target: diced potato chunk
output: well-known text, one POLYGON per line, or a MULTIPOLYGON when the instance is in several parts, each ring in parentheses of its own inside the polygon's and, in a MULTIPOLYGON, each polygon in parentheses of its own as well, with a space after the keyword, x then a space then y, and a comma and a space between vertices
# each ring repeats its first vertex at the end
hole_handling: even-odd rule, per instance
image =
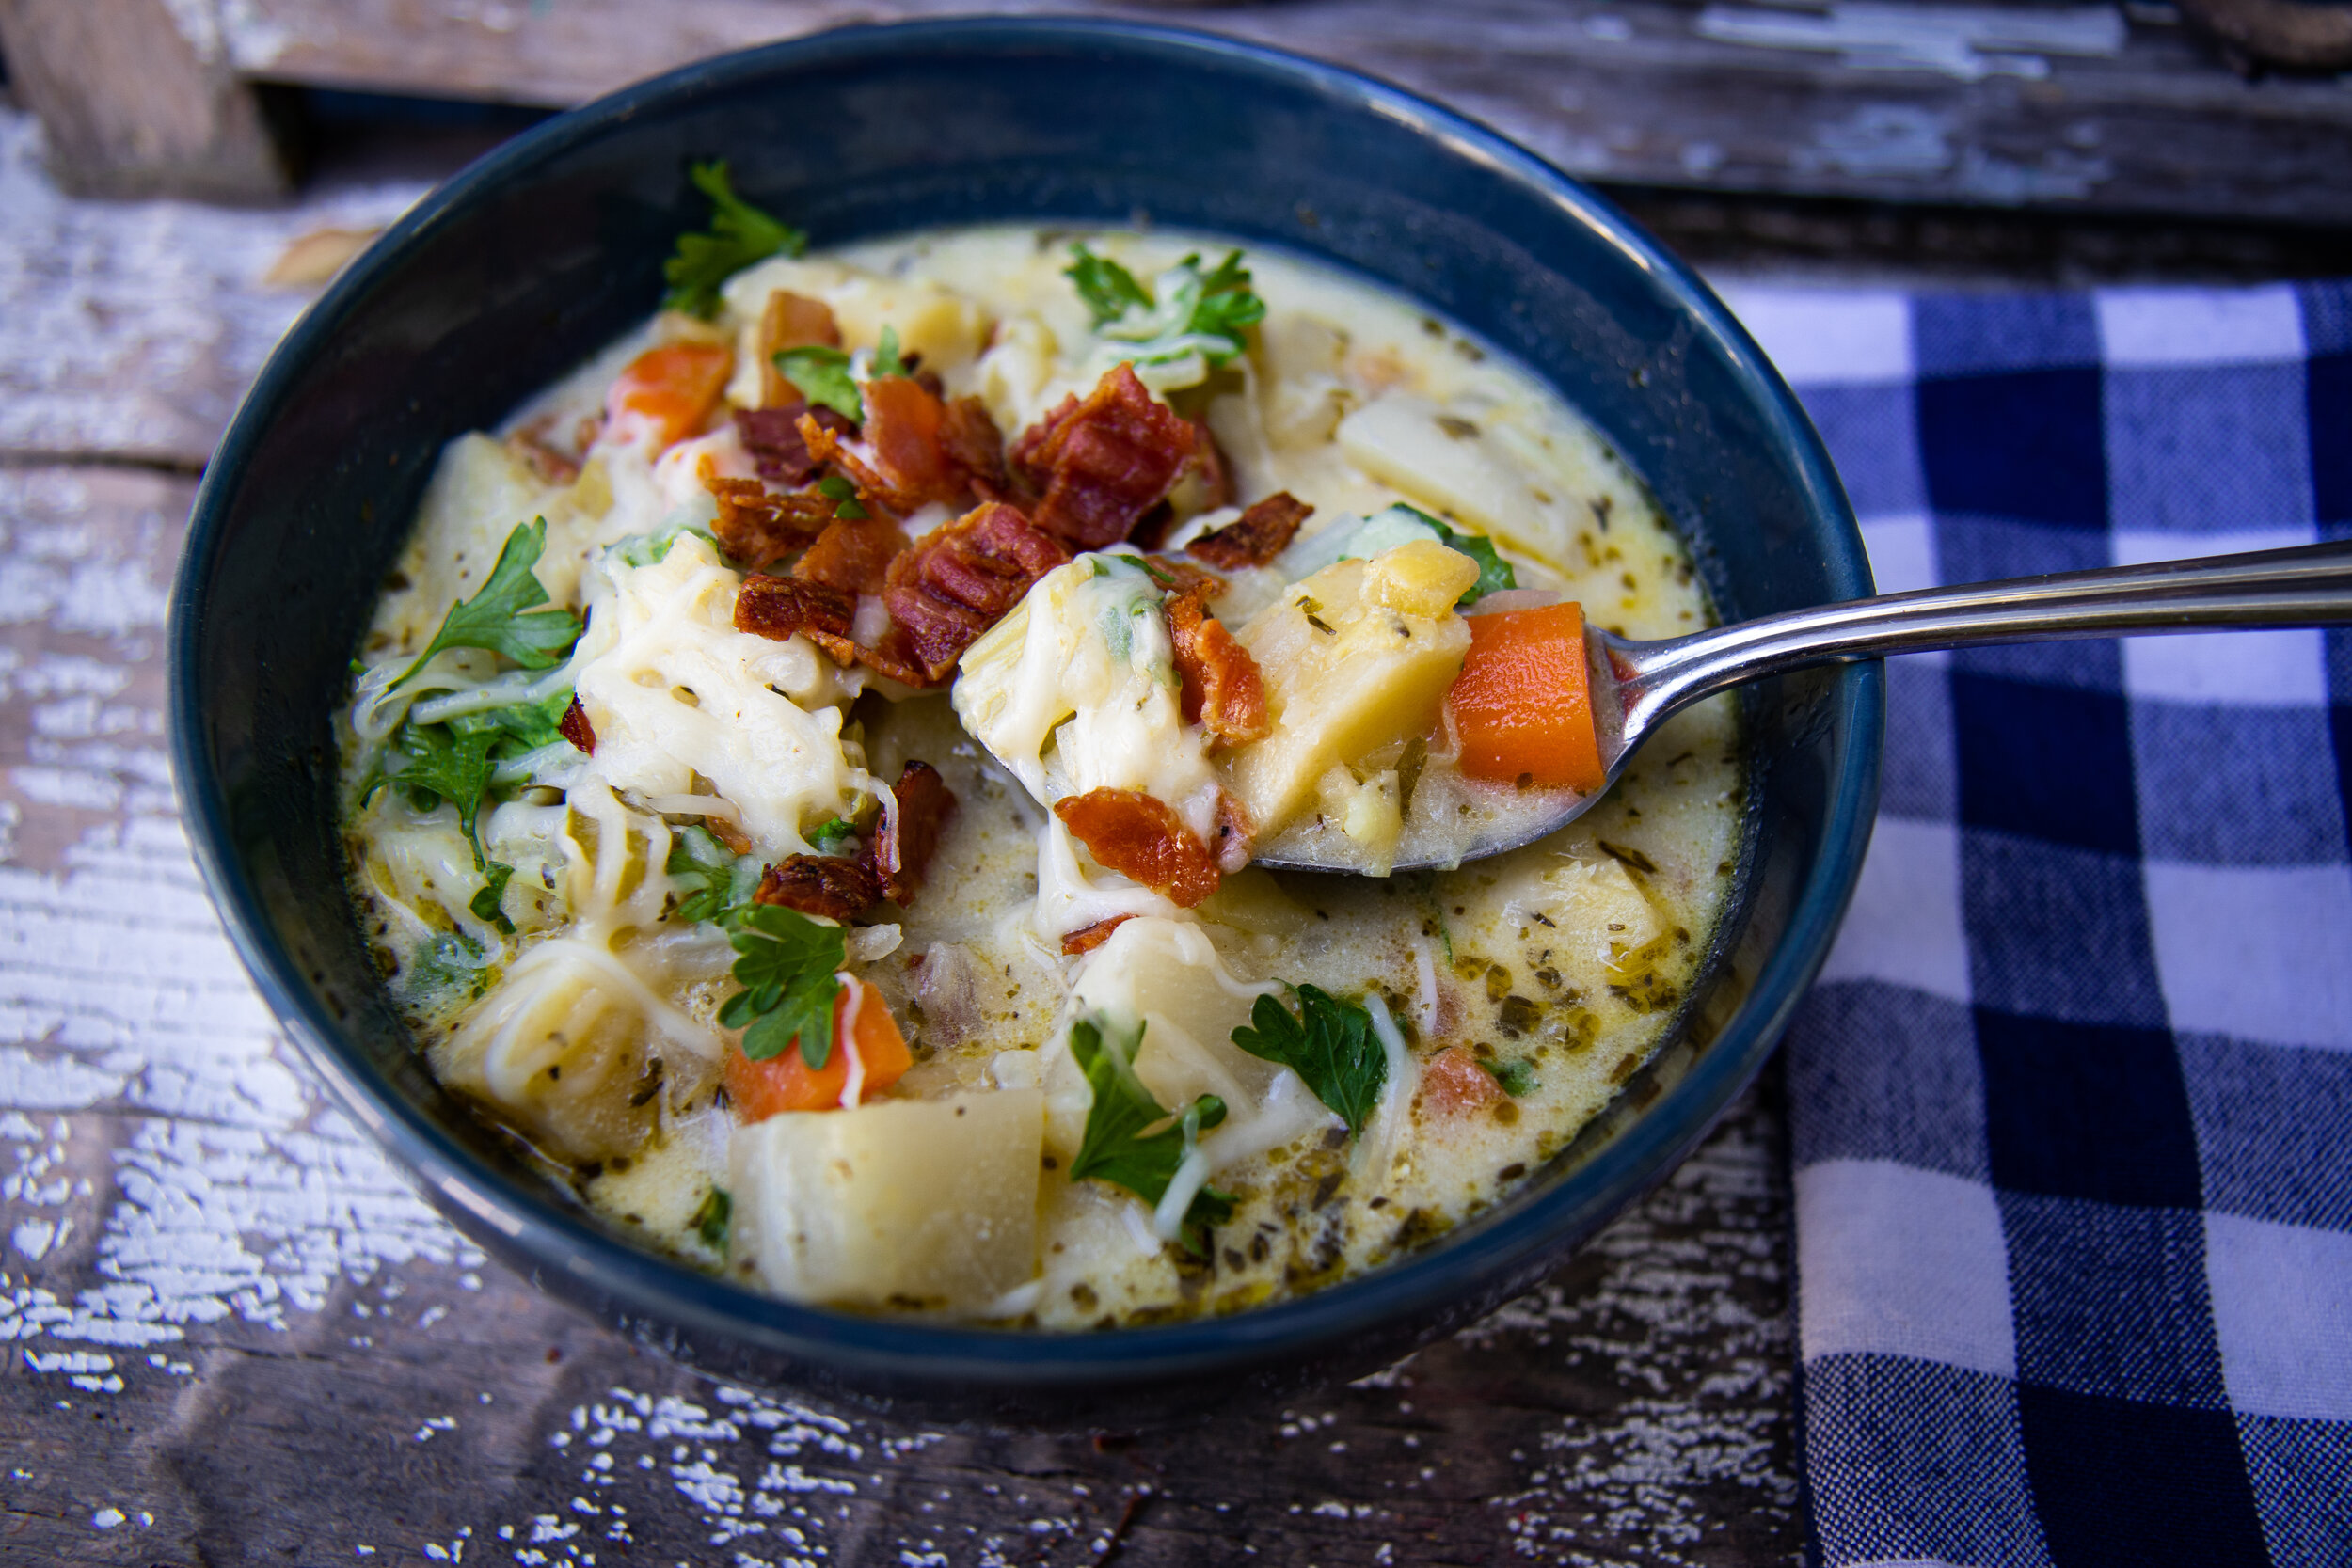
POLYGON ((1558 559, 1572 543, 1560 497, 1536 491, 1524 467, 1501 444, 1427 399, 1393 391, 1350 413, 1339 425, 1336 438, 1344 454, 1366 473, 1405 492, 1419 504, 1474 524, 1504 542, 1546 559, 1558 559))
POLYGON ((788 1298, 838 1305, 983 1307, 1036 1273, 1037 1209, 1044 1108, 1040 1091, 1015 1088, 934 1101, 882 1101, 847 1111, 785 1113, 735 1132, 729 1148, 734 1213, 730 1247, 736 1259, 751 1258, 768 1288, 788 1298))
POLYGON ((662 1112, 657 1090, 683 1103, 709 1078, 710 1063, 688 1046, 670 1047, 661 1036, 662 1020, 648 1012, 649 992, 611 957, 578 938, 561 937, 535 945, 453 1031, 431 1046, 427 1056, 440 1082, 496 1109, 500 1118, 553 1155, 582 1164, 637 1153, 662 1112))
POLYGON ((1367 875, 1384 876, 1392 867, 1403 826, 1399 775, 1394 768, 1381 769, 1359 781, 1346 767, 1334 767, 1318 783, 1319 809, 1367 857, 1362 869, 1367 875))
MULTIPOLYGON (((1331 768, 1356 762, 1380 748, 1430 732, 1469 645, 1469 627, 1449 607, 1438 615, 1410 614, 1367 595, 1366 589, 1419 603, 1415 595, 1443 594, 1442 573, 1412 546, 1403 546, 1370 562, 1340 562, 1288 588, 1280 600, 1253 618, 1238 636, 1261 667, 1273 729, 1267 738, 1235 750, 1227 762, 1231 790, 1241 800, 1262 836, 1272 834, 1315 802, 1319 782, 1331 768)), ((1434 545, 1437 554, 1467 560, 1434 545)))
POLYGON ((1642 882, 1615 859, 1587 845, 1566 851, 1533 847, 1494 863, 1507 924, 1521 925, 1539 915, 1548 927, 1543 942, 1553 951, 1552 962, 1576 985, 1593 990, 1613 982, 1611 970, 1629 954, 1641 951, 1668 932, 1668 925, 1642 882))
POLYGON ((1479 568, 1470 556, 1431 539, 1412 540, 1378 554, 1368 564, 1361 594, 1368 601, 1407 615, 1436 620, 1451 613, 1461 595, 1478 581, 1479 568))
POLYGON ((1042 805, 1099 788, 1138 789, 1168 804, 1204 840, 1214 829, 1217 789, 1200 731, 1184 724, 1161 591, 1131 556, 1088 553, 1042 576, 1017 606, 962 654, 953 704, 967 731, 1012 772, 1042 805))
MULTIPOLYGON (((1241 982, 1229 972, 1199 925, 1155 917, 1126 920, 1090 957, 1073 986, 1067 1016, 1101 1018, 1116 1030, 1145 1026, 1133 1064, 1136 1076, 1162 1106, 1173 1111, 1204 1093, 1217 1096, 1227 1106, 1228 1119, 1200 1145, 1213 1171, 1290 1140, 1327 1121, 1330 1116, 1291 1069, 1250 1055, 1232 1043, 1232 1031, 1248 1022, 1257 999, 1276 988, 1241 982)), ((1043 1053, 1049 1148, 1065 1157, 1079 1148, 1092 1098, 1062 1029, 1043 1053)))

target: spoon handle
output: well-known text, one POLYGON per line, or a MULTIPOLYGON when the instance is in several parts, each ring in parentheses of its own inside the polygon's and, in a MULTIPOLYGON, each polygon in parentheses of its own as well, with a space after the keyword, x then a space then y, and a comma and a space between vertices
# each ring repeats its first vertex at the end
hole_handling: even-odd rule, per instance
POLYGON ((1628 741, 1684 704, 1761 676, 1808 665, 1938 649, 2049 640, 2194 632, 2217 627, 2289 627, 2352 623, 2352 539, 2261 552, 2117 567, 1920 591, 1811 607, 1658 642, 1605 641, 1623 703, 1628 741))

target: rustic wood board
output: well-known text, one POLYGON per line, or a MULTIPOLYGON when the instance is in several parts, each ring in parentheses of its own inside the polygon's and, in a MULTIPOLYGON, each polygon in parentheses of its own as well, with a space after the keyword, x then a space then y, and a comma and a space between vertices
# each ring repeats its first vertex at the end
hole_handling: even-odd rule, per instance
POLYGON ((132 461, 194 471, 200 468, 271 346, 309 301, 307 293, 266 286, 268 269, 294 237, 326 228, 373 229, 389 220, 426 188, 421 182, 324 188, 293 208, 244 212, 183 201, 123 203, 73 200, 59 194, 41 167, 36 126, 25 113, 0 113, 0 455, 18 461, 132 461))
POLYGON ((418 186, 334 187, 293 212, 224 214, 184 204, 68 202, 41 183, 22 115, 0 118, 0 1561, 49 1564, 381 1563, 1085 1564, 1495 1563, 1750 1564, 1790 1560, 1799 1544, 1786 1170, 1769 1081, 1674 1178, 1528 1297, 1386 1375, 1277 1409, 1238 1409, 1205 1429, 1110 1438, 979 1437, 761 1397, 653 1360, 484 1260, 312 1087, 246 979, 196 879, 171 800, 163 733, 165 600, 199 467, 246 377, 305 299, 259 281, 292 236, 389 217, 418 186))
MULTIPOLYGON (((990 8, 1028 14, 1098 14, 1188 24, 1335 60, 1393 80, 1481 118, 1576 174, 1617 183, 1929 202, 2352 224, 2352 87, 2338 79, 2241 81, 2188 39, 2161 0, 2122 10, 2094 4, 1854 4, 1848 0, 1304 0, 1216 8, 1017 0, 990 8), (1888 16, 1902 16, 1901 40, 1888 39, 1888 16)), ((564 106, 711 53, 835 25, 971 12, 968 0, 244 0, 225 11, 225 37, 237 68, 256 78, 564 106)))

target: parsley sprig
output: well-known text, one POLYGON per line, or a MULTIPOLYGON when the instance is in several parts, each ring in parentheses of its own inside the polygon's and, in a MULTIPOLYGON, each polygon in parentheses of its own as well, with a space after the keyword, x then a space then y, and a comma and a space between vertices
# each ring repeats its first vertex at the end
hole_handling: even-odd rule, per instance
POLYGON ((681 828, 674 838, 664 869, 675 880, 691 889, 674 911, 677 918, 686 923, 707 922, 727 926, 739 911, 750 907, 762 870, 755 857, 735 855, 706 828, 691 825, 681 828))
POLYGON ((841 984, 835 975, 847 963, 845 934, 840 927, 823 925, 778 905, 754 905, 739 911, 731 920, 730 941, 739 955, 731 973, 743 989, 720 1007, 719 1020, 726 1027, 743 1029, 741 1047, 746 1057, 756 1062, 778 1056, 797 1039, 803 1062, 812 1070, 820 1070, 829 1063, 834 1044, 833 1011, 841 984))
MULTIPOLYGON (((850 353, 836 347, 810 344, 777 351, 771 357, 778 371, 812 404, 829 408, 861 426, 866 419, 856 362, 850 353)), ((911 372, 895 327, 886 325, 866 364, 864 380, 908 376, 911 372)))
POLYGON ((568 610, 540 610, 549 597, 532 569, 544 551, 547 524, 544 515, 512 530, 480 593, 453 606, 430 644, 386 690, 394 689, 415 676, 437 653, 450 648, 477 648, 500 653, 525 669, 549 669, 571 650, 585 627, 568 610))
POLYGON ((501 727, 482 715, 466 715, 441 724, 404 723, 394 741, 406 764, 392 781, 407 790, 423 810, 445 800, 456 806, 461 829, 471 845, 477 870, 488 863, 477 831, 480 803, 488 787, 491 769, 490 752, 503 736, 501 727))
POLYGON ((775 366, 810 404, 828 407, 850 421, 862 424, 866 414, 857 381, 852 374, 849 354, 837 348, 812 344, 782 350, 772 356, 775 366))
POLYGON ((1232 1031, 1232 1043, 1251 1055, 1294 1069, 1326 1106, 1345 1120, 1351 1134, 1359 1134, 1387 1081, 1387 1056, 1365 1008, 1337 999, 1312 985, 1295 988, 1301 1011, 1295 1016, 1272 996, 1260 996, 1253 1006, 1251 1023, 1232 1031))
MULTIPOLYGON (((1099 1179, 1118 1185, 1156 1206, 1201 1134, 1220 1124, 1228 1113, 1221 1099, 1203 1094, 1175 1114, 1161 1106, 1134 1072, 1133 1060, 1145 1030, 1141 1022, 1125 1037, 1098 1017, 1082 1017, 1073 1022, 1070 1037, 1071 1051, 1093 1092, 1080 1149, 1070 1164, 1072 1180, 1099 1179)), ((1232 1196, 1203 1184, 1187 1206, 1179 1240, 1196 1257, 1207 1256, 1210 1228, 1232 1218, 1232 1196)))
POLYGON ((488 858, 479 833, 479 813, 501 763, 561 740, 560 719, 573 697, 569 687, 538 703, 517 704, 486 712, 455 716, 439 724, 405 721, 392 740, 405 766, 396 774, 377 774, 362 800, 389 783, 405 789, 423 811, 446 801, 455 806, 477 867, 488 879, 469 905, 476 916, 511 933, 511 926, 499 906, 515 867, 488 858))
POLYGON ((707 320, 716 314, 720 302, 719 288, 737 272, 777 252, 797 257, 806 249, 806 234, 741 199, 733 193, 725 160, 691 165, 689 178, 713 203, 710 233, 686 232, 677 238, 675 253, 664 262, 663 275, 669 285, 662 305, 707 320))
POLYGON ((1065 272, 1092 314, 1095 332, 1106 343, 1106 353, 1133 363, 1139 377, 1162 391, 1191 386, 1247 349, 1243 329, 1263 318, 1266 307, 1251 287, 1252 278, 1236 249, 1206 272, 1195 253, 1160 274, 1149 291, 1119 262, 1093 254, 1082 244, 1073 247, 1073 262, 1065 272))

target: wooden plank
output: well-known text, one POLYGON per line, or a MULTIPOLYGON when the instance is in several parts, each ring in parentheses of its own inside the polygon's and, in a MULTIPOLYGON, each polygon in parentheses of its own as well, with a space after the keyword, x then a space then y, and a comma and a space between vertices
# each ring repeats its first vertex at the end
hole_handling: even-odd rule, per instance
MULTIPOLYGON (((1893 36, 1883 8, 1823 0, 1799 10, 1730 0, 1476 0, 1438 8, 1409 0, 1324 0, 1179 12, 1163 6, 1012 0, 1001 11, 1182 20, 1355 66, 1464 108, 1581 176, 1627 184, 1971 205, 2330 224, 2352 222, 2352 87, 2338 80, 2241 80, 2198 49, 2160 4, 2134 7, 2131 24, 2106 8, 2012 4, 1909 6, 1893 36)), ((477 4, 475 0, 247 0, 228 24, 231 58, 256 78, 564 105, 709 53, 850 23, 965 12, 968 0, 681 0, 655 8, 622 0, 477 4)))
POLYGON ((216 20, 208 5, 173 5, 162 0, 0 0, 0 50, 6 50, 11 87, 47 126, 49 165, 59 184, 79 194, 118 197, 170 192, 230 201, 280 199, 292 186, 291 158, 254 88, 231 71, 216 20))
POLYGON ((0 118, 0 461, 98 457, 194 470, 204 463, 262 358, 310 297, 309 291, 270 285, 267 275, 293 240, 322 229, 366 230, 387 222, 424 189, 421 181, 328 186, 293 209, 235 211, 185 202, 87 202, 63 197, 41 168, 35 123, 22 111, 0 118))
POLYGON ((753 1395, 648 1357, 487 1263, 426 1208, 364 1136, 322 1103, 246 982, 196 879, 173 811, 162 747, 164 597, 194 483, 183 475, 91 466, 0 467, 0 1560, 29 1564, 652 1562, 1095 1564, 1118 1533, 1120 1560, 1136 1565, 1499 1562, 1509 1558, 1737 1565, 1789 1560, 1798 1547, 1786 1171, 1775 1103, 1751 1095, 1688 1165, 1526 1299, 1384 1376, 1274 1409, 1238 1409, 1204 1429, 1108 1439, 977 1436, 753 1395))

